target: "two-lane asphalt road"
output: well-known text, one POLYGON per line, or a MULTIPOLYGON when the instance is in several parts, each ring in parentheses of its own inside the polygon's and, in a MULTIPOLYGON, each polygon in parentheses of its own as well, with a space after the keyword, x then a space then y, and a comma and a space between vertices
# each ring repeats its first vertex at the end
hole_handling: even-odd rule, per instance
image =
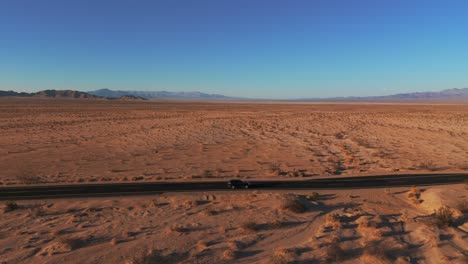
MULTIPOLYGON (((124 183, 94 184, 38 186, 4 187, 0 188, 0 200, 37 199, 71 197, 123 196, 132 195, 152 194, 164 192, 197 191, 214 191, 227 190, 227 181, 198 181, 196 182, 171 182, 149 183, 124 183)), ((394 175, 354 177, 339 178, 287 181, 252 181, 251 183, 253 188, 273 190, 316 189, 335 189, 358 188, 378 188, 408 186, 416 186, 450 184, 461 183, 468 179, 468 173, 459 173, 455 174, 416 174, 394 175)))

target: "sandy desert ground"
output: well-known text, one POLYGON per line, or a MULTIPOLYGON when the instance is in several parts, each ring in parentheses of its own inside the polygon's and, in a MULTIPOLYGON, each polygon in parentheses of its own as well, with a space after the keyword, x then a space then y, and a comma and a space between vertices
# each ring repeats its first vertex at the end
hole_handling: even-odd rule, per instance
POLYGON ((225 103, 167 102, 122 102, 71 100, 9 99, 0 100, 0 185, 42 183, 46 184, 103 182, 219 179, 236 177, 258 179, 282 179, 394 173, 413 172, 468 171, 468 105, 378 104, 225 103))
POLYGON ((298 263, 435 263, 468 263, 468 185, 458 185, 417 188, 350 190, 305 191, 295 192, 248 191, 201 193, 167 193, 159 195, 121 198, 66 199, 35 201, 20 201, 5 207, 0 218, 0 263, 96 263, 129 264, 164 263, 262 263, 275 264, 298 263))

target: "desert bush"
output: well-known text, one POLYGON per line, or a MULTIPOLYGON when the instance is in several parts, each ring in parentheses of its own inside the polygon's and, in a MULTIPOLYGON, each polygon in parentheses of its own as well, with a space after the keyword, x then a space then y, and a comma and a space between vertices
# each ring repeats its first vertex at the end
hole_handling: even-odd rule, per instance
POLYGON ((114 246, 118 244, 119 242, 117 238, 112 238, 109 243, 114 246))
POLYGON ((419 200, 421 193, 421 192, 418 187, 413 186, 410 190, 407 195, 410 200, 415 204, 420 204, 421 202, 421 200, 419 200))
POLYGON ((128 264, 147 264, 160 263, 164 263, 164 258, 162 258, 158 252, 154 250, 138 250, 133 256, 126 258, 125 262, 123 263, 128 264))
POLYGON ((194 207, 198 205, 199 205, 199 201, 195 200, 185 200, 185 202, 184 200, 182 204, 185 208, 189 208, 194 207))
POLYGON ((341 263, 346 257, 345 251, 343 250, 339 244, 339 240, 337 239, 333 239, 328 246, 326 252, 328 262, 329 261, 335 263, 341 263))
POLYGON ((83 246, 84 242, 82 239, 78 238, 71 238, 61 237, 58 242, 62 248, 63 248, 70 251, 74 250, 82 246, 83 246))
POLYGON ((222 259, 225 260, 233 260, 237 258, 237 253, 235 251, 231 250, 225 250, 222 255, 222 259))
POLYGON ((244 248, 245 246, 241 241, 233 240, 228 242, 228 247, 233 250, 237 250, 236 251, 244 248))
POLYGON ((21 172, 20 174, 16 175, 16 179, 21 183, 26 184, 37 184, 41 183, 41 178, 30 172, 21 172))
POLYGON ((203 240, 201 240, 197 242, 197 247, 201 249, 204 249, 208 247, 208 244, 203 240))
POLYGON ((339 132, 335 134, 335 138, 340 139, 344 139, 346 135, 344 132, 339 132))
POLYGON ((468 163, 465 163, 461 165, 458 167, 463 170, 468 170, 468 163))
POLYGON ((208 178, 212 177, 213 175, 213 173, 209 170, 204 170, 203 175, 203 177, 208 178))
POLYGON ((3 210, 4 213, 10 212, 16 210, 20 208, 20 207, 16 202, 12 201, 9 201, 5 202, 3 210))
POLYGON ((256 222, 252 220, 247 220, 249 221, 244 222, 241 224, 241 228, 248 231, 256 231, 258 227, 257 223, 256 222))
POLYGON ((283 248, 279 248, 274 251, 272 256, 271 261, 274 264, 286 264, 291 263, 295 260, 296 256, 296 253, 294 249, 283 248))
POLYGON ((273 163, 275 164, 271 164, 269 168, 271 172, 276 173, 274 172, 279 173, 280 171, 280 165, 277 163, 273 163))
POLYGON ((377 258, 382 260, 387 258, 387 257, 386 247, 379 241, 376 240, 366 241, 365 243, 362 250, 363 250, 363 254, 365 254, 377 257, 377 258))
POLYGON ((187 230, 183 225, 179 224, 175 224, 170 227, 170 231, 181 233, 187 231, 187 230))
POLYGON ((330 213, 332 214, 328 214, 326 217, 326 221, 328 222, 332 222, 339 221, 340 219, 340 215, 337 213, 330 213))
POLYGON ((429 161, 425 161, 420 163, 418 166, 421 170, 422 169, 431 171, 435 171, 440 170, 440 167, 436 166, 434 162, 430 160, 429 161))
POLYGON ((34 204, 29 210, 30 215, 34 217, 40 217, 45 215, 46 213, 44 209, 43 208, 44 204, 38 203, 36 204, 34 204))
POLYGON ((436 221, 436 225, 439 227, 445 227, 453 225, 455 220, 453 212, 450 208, 446 206, 443 206, 434 211, 433 217, 434 216, 436 221))
POLYGON ((457 202, 455 208, 459 210, 459 211, 465 215, 467 215, 468 213, 468 200, 462 200, 457 202))
POLYGON ((281 206, 281 209, 290 211, 294 213, 302 213, 306 211, 307 209, 306 205, 302 202, 298 196, 294 195, 287 195, 283 197, 283 198, 281 206))
POLYGON ((312 201, 316 201, 319 200, 320 196, 321 195, 317 192, 313 192, 311 198, 312 201))

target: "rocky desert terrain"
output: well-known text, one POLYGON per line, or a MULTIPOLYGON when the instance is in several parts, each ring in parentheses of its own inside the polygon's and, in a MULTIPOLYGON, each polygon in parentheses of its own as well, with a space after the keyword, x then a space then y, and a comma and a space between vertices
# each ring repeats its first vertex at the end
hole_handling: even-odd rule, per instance
POLYGON ((466 184, 433 187, 351 190, 301 191, 292 193, 288 191, 234 191, 199 193, 166 193, 159 195, 119 198, 67 199, 7 202, 0 215, 0 263, 116 263, 129 264, 169 263, 256 263, 275 264, 298 263, 434 263, 468 263, 468 200, 466 184))
POLYGON ((2 98, 0 102, 0 185, 84 183, 101 182, 187 180, 209 179, 217 180, 237 177, 255 179, 308 179, 316 177, 332 177, 373 174, 463 171, 468 170, 468 105, 446 104, 392 104, 346 103, 338 104, 316 103, 228 103, 144 101, 53 100, 22 98, 2 98))

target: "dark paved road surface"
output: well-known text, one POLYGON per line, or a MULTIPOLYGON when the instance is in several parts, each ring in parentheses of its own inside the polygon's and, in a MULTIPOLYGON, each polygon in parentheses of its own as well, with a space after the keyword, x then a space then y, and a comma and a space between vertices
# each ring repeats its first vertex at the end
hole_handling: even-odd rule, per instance
MULTIPOLYGON (((72 185, 46 186, 4 187, 0 188, 0 200, 38 199, 53 198, 78 197, 121 196, 151 194, 166 192, 195 191, 214 191, 227 190, 227 181, 220 182, 206 181, 199 181, 195 182, 149 183, 121 183, 72 185)), ((251 181, 252 188, 260 189, 277 190, 312 189, 339 189, 362 188, 379 188, 405 186, 416 186, 448 184, 461 183, 468 179, 468 173, 461 173, 457 174, 418 174, 352 177, 329 179, 318 179, 298 181, 251 181)))

